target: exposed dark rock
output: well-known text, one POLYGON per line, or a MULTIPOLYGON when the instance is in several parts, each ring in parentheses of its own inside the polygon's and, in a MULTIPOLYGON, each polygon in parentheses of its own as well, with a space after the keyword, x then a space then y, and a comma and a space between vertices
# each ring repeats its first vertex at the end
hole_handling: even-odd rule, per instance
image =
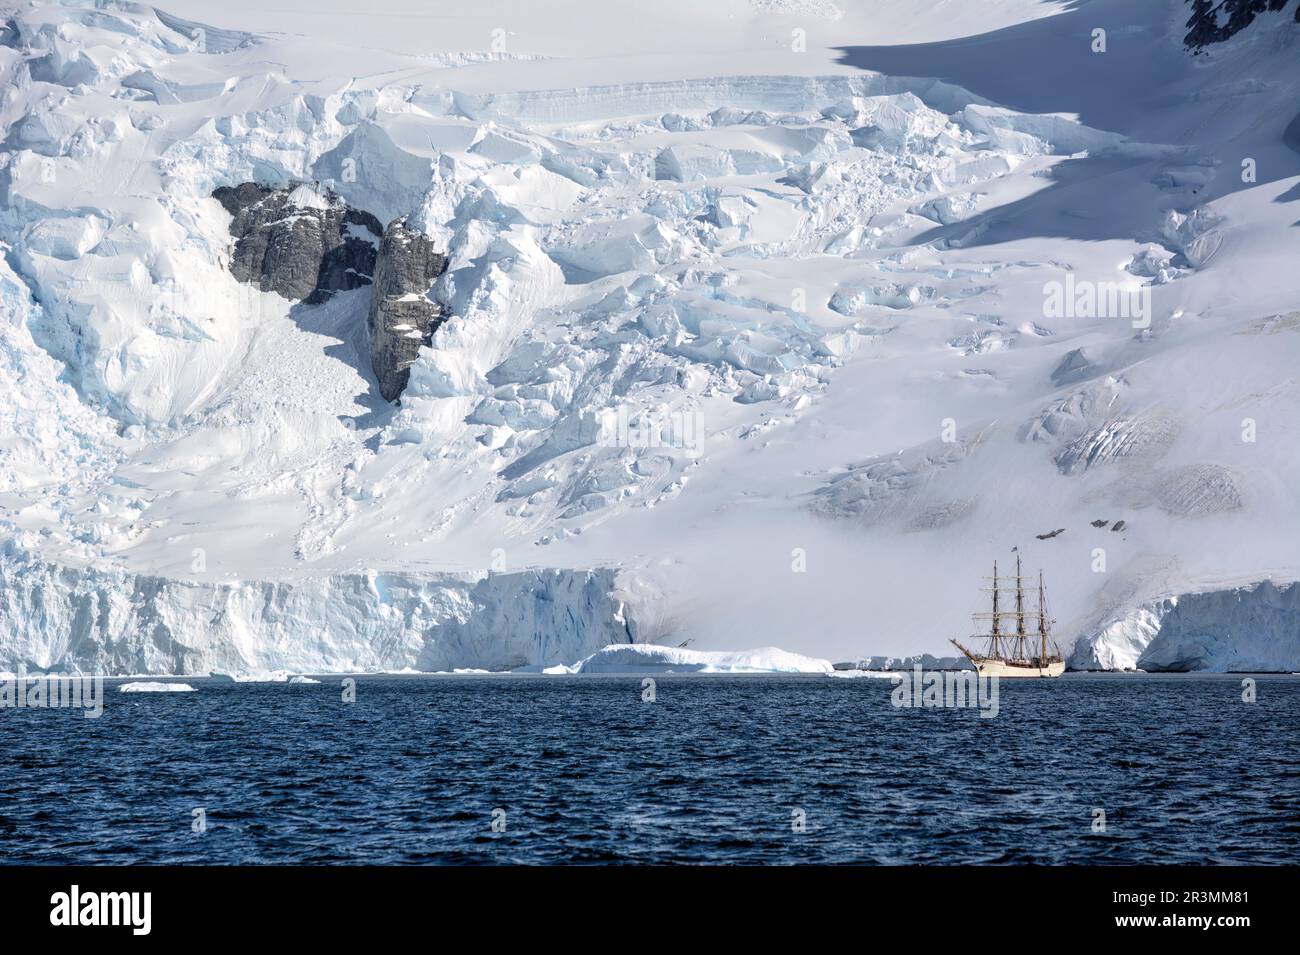
POLYGON ((409 381, 409 368, 443 320, 441 307, 428 297, 429 290, 446 265, 446 256, 435 249, 431 238, 407 226, 405 219, 397 219, 385 230, 372 214, 351 208, 331 191, 298 182, 279 190, 251 182, 217 189, 213 195, 232 216, 230 230, 236 241, 230 267, 237 279, 290 299, 318 305, 336 292, 373 284, 368 319, 372 366, 384 399, 395 400, 409 381))
POLYGON ((1074 349, 1069 352, 1060 360, 1051 373, 1051 380, 1054 386, 1059 387, 1080 381, 1092 376, 1095 370, 1093 364, 1083 349, 1074 349))
POLYGON ((1109 520, 1103 519, 1098 519, 1091 522, 1091 526, 1098 528, 1104 528, 1110 523, 1109 520))
POLYGON ((368 321, 372 367, 384 398, 391 401, 400 396, 409 379, 409 370, 421 347, 430 345, 434 332, 443 320, 441 307, 427 296, 431 286, 446 266, 446 256, 437 250, 429 237, 407 226, 405 219, 396 219, 384 232, 378 255, 368 321))
POLYGON ((1052 539, 1065 532, 1065 528, 1061 528, 1041 534, 1036 535, 1036 539, 1043 540, 1052 539))
MULTIPOLYGON (((1268 11, 1274 12, 1282 10, 1290 0, 1190 0, 1193 12, 1187 22, 1189 30, 1184 39, 1186 47, 1193 50, 1198 50, 1208 45, 1225 41, 1250 25, 1259 14, 1268 11)), ((1300 22, 1300 7, 1296 8, 1296 20, 1300 22)))
POLYGON ((236 241, 230 267, 236 278, 288 298, 318 305, 334 293, 370 284, 375 267, 376 248, 383 231, 381 223, 371 214, 351 208, 332 192, 306 184, 291 184, 288 188, 274 189, 249 182, 233 187, 220 187, 212 194, 232 216, 230 230, 236 241))
POLYGON ((1125 528, 1126 524, 1125 520, 1120 520, 1115 523, 1113 527, 1111 528, 1112 532, 1117 532, 1121 531, 1125 528))

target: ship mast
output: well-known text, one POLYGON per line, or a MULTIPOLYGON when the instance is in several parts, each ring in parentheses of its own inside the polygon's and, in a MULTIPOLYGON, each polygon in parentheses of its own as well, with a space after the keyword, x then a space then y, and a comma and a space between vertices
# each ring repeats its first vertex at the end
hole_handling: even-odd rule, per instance
POLYGON ((1016 659, 1025 659, 1025 637, 1024 618, 1023 595, 1020 557, 1017 552, 1016 568, 1016 659))
MULTIPOLYGON (((1039 570, 1037 618, 1038 654, 1031 656, 1030 645, 1031 636, 1027 632, 1025 599, 1021 559, 1017 551, 1015 582, 1015 610, 1001 610, 1002 596, 996 560, 993 566, 992 589, 992 613, 973 613, 973 618, 979 621, 988 619, 991 625, 986 633, 976 635, 973 639, 988 640, 988 652, 982 655, 975 653, 955 639, 949 641, 979 668, 991 661, 996 661, 1013 668, 1046 670, 1064 665, 1058 649, 1049 652, 1051 621, 1047 616, 1045 587, 1043 571, 1039 570), (1013 648, 1004 647, 1003 637, 1011 638, 1012 634, 1002 632, 1002 616, 1014 616, 1016 620, 1013 648)), ((1059 672, 1039 672, 1040 676, 1059 676, 1059 672)), ((1011 675, 1034 675, 1029 673, 1012 672, 1011 675)))
POLYGON ((1047 624, 1045 614, 1045 590, 1043 582, 1043 575, 1040 568, 1039 579, 1039 621, 1038 625, 1040 640, 1040 664, 1047 659, 1047 624))
POLYGON ((997 565, 995 560, 993 567, 992 593, 993 597, 991 637, 991 657, 996 658, 1000 657, 999 645, 1000 629, 999 596, 997 565))

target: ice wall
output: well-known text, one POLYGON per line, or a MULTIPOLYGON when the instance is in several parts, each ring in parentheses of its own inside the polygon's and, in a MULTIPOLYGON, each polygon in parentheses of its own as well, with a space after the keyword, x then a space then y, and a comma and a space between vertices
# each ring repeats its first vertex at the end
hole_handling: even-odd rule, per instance
POLYGON ((165 674, 258 673, 281 669, 297 672, 347 672, 412 668, 430 672, 465 667, 492 669, 553 665, 581 659, 610 644, 631 642, 635 628, 615 594, 615 574, 607 570, 539 570, 487 575, 361 572, 292 582, 203 582, 52 564, 9 544, 0 555, 0 670, 165 674))
POLYGON ((1154 672, 1300 672, 1300 586, 1262 581, 1249 586, 1180 595, 1140 606, 1121 615, 1097 633, 1079 641, 1067 661, 1070 670, 1109 670, 1136 669, 1154 672))

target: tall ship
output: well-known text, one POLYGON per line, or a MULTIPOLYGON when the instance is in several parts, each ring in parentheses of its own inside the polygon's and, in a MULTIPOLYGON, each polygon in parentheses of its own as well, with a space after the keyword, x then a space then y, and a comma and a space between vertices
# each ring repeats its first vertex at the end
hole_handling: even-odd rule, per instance
POLYGON ((1000 585, 996 560, 993 567, 992 586, 992 611, 973 614, 976 623, 988 622, 988 632, 972 635, 971 642, 980 641, 984 646, 984 652, 975 652, 954 639, 952 643, 973 663, 980 675, 1010 678, 1060 677, 1065 669, 1064 660, 1051 637, 1052 620, 1047 617, 1045 589, 1041 570, 1038 575, 1037 606, 1027 613, 1020 558, 1017 553, 1014 589, 1000 585), (1014 592, 1014 609, 1002 609, 1003 601, 1011 597, 1014 592), (1036 630, 1031 633, 1026 630, 1027 617, 1036 630))

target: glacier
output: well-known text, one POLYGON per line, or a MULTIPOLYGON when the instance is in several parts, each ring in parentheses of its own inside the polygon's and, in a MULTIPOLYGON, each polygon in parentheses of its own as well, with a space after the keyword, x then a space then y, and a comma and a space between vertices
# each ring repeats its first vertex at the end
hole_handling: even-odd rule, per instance
POLYGON ((295 581, 204 583, 94 568, 49 564, 8 544, 0 554, 0 667, 11 672, 208 675, 213 672, 260 674, 281 670, 327 673, 402 670, 443 671, 470 666, 504 670, 527 666, 551 666, 582 658, 599 648, 636 639, 634 624, 624 617, 611 572, 528 571, 511 574, 391 574, 374 572, 295 581))
POLYGON ((942 655, 978 600, 975 578, 1012 547, 1045 572, 1061 637, 1078 669, 1297 669, 1291 590, 1300 562, 1287 530, 1300 514, 1295 446, 1300 157, 1294 146, 1300 31, 1290 10, 1254 10, 1223 36, 1202 26, 1191 51, 1183 0, 1079 5, 1035 0, 870 0, 829 17, 821 5, 723 0, 707 9, 673 0, 650 9, 635 32, 599 4, 578 2, 585 29, 567 29, 543 10, 485 0, 482 15, 511 25, 500 37, 443 10, 382 1, 367 19, 327 0, 310 21, 256 4, 172 0, 165 11, 127 2, 0 7, 0 457, 0 666, 167 674, 574 667, 608 645, 657 644, 733 653, 766 643, 815 660, 942 655), (440 319, 399 396, 376 376, 366 328, 372 289, 349 279, 326 302, 294 302, 236 277, 230 215, 212 193, 248 182, 339 198, 383 225, 400 219, 448 260, 420 307, 440 319), (1066 283, 1149 295, 1150 326, 1092 313, 1047 314, 1045 288, 1066 283), (1110 52, 1095 57, 1072 46, 1094 17, 1110 28, 1110 52), (1056 84, 1051 61, 1071 65, 1076 79, 1056 84))
POLYGON ((1150 672, 1300 672, 1300 585, 1262 581, 1247 586, 1178 595, 1133 609, 1095 634, 1077 642, 1067 663, 1074 670, 1142 670, 1150 672))

